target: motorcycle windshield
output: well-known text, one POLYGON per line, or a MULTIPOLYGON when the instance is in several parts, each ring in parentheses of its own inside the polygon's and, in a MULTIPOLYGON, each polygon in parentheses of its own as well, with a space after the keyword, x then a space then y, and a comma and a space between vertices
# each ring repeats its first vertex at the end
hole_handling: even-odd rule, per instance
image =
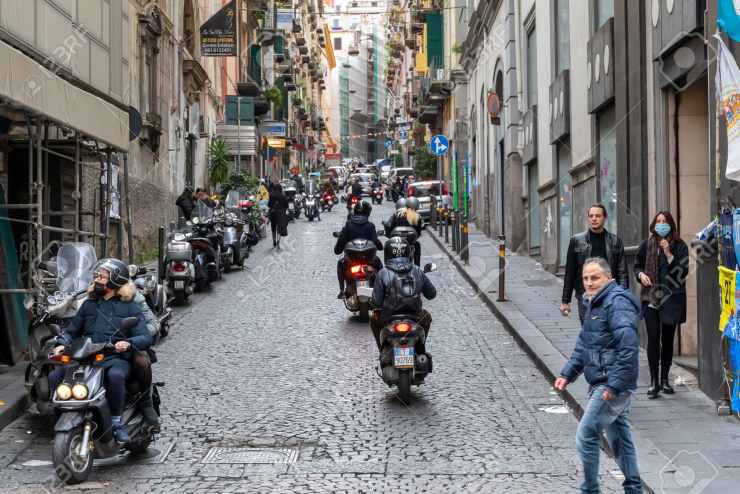
POLYGON ((92 245, 85 243, 70 242, 62 244, 57 255, 57 289, 63 293, 73 293, 85 289, 92 281, 92 270, 97 261, 96 253, 92 245))
POLYGON ((234 209, 239 207, 239 203, 243 198, 241 193, 235 190, 233 190, 228 193, 224 203, 225 208, 230 209, 234 209))
POLYGON ((206 205, 203 201, 198 201, 192 213, 193 218, 197 217, 201 223, 209 221, 213 218, 214 214, 214 210, 206 205))

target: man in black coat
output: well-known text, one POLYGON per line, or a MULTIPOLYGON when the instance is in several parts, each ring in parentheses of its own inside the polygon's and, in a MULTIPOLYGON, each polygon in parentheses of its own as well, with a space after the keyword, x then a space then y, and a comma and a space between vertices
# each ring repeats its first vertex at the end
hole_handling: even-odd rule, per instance
POLYGON ((617 283, 626 288, 630 287, 622 240, 614 234, 607 231, 604 226, 607 218, 606 208, 601 204, 594 204, 589 209, 588 215, 590 226, 589 230, 573 236, 570 240, 567 255, 564 280, 563 293, 560 309, 562 315, 568 317, 571 311, 570 306, 572 295, 574 290, 578 302, 579 316, 582 323, 585 313, 585 307, 583 303, 584 289, 582 278, 582 270, 585 260, 591 258, 602 258, 606 260, 617 283))
MULTIPOLYGON (((346 244, 352 240, 363 239, 373 242, 379 251, 383 249, 383 245, 378 238, 375 225, 368 220, 373 207, 368 203, 364 201, 355 205, 352 214, 339 234, 333 251, 337 255, 341 255, 344 251, 346 244)), ((337 274, 340 290, 337 299, 343 299, 345 295, 345 287, 344 272, 346 268, 346 261, 343 256, 337 263, 337 274)), ((377 270, 382 269, 382 263, 376 255, 372 266, 377 270)))
POLYGON ((178 197, 176 201, 176 205, 180 210, 183 217, 186 221, 190 221, 195 204, 196 199, 194 197, 192 188, 190 186, 186 186, 183 191, 178 197))

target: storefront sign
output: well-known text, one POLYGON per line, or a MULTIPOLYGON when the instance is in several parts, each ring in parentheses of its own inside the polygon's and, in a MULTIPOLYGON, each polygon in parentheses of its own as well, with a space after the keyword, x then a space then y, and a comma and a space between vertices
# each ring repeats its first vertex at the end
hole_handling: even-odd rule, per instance
POLYGON ((280 149, 284 149, 286 147, 286 143, 285 139, 281 138, 269 138, 267 141, 268 146, 272 148, 280 149))
POLYGON ((232 0, 203 24, 200 29, 201 43, 201 56, 207 56, 217 57, 226 56, 236 56, 236 22, 235 0, 232 0))
POLYGON ((285 122, 263 122, 260 129, 262 135, 268 137, 286 137, 286 126, 285 122))
POLYGON ((291 31, 294 18, 294 14, 292 9, 286 9, 278 8, 276 12, 276 29, 282 29, 286 31, 291 31))

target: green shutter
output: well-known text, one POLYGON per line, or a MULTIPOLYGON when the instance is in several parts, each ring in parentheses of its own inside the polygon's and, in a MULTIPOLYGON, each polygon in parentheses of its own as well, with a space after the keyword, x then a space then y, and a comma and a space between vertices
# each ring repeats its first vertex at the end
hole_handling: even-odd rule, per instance
POLYGON ((226 96, 225 109, 225 121, 227 125, 237 125, 237 115, 241 118, 241 125, 254 123, 254 105, 253 98, 249 97, 240 97, 241 108, 239 112, 237 112, 237 96, 226 96))
POLYGON ((427 36, 427 48, 428 66, 432 69, 444 68, 444 51, 443 28, 443 18, 441 14, 437 12, 431 12, 426 14, 427 36))
POLYGON ((259 84, 261 84, 262 79, 261 64, 262 66, 261 51, 261 46, 253 43, 250 47, 250 54, 249 75, 253 80, 259 84))
POLYGON ((274 38, 274 53, 277 54, 283 54, 284 52, 284 45, 285 41, 283 36, 281 35, 276 35, 274 38))

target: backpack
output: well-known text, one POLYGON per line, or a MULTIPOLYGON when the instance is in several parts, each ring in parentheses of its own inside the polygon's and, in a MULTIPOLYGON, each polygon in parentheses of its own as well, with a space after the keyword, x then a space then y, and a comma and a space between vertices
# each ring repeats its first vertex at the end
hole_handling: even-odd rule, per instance
POLYGON ((393 272, 393 276, 387 288, 384 305, 386 309, 394 314, 416 314, 420 312, 422 307, 420 278, 414 275, 414 269, 401 273, 393 272))

